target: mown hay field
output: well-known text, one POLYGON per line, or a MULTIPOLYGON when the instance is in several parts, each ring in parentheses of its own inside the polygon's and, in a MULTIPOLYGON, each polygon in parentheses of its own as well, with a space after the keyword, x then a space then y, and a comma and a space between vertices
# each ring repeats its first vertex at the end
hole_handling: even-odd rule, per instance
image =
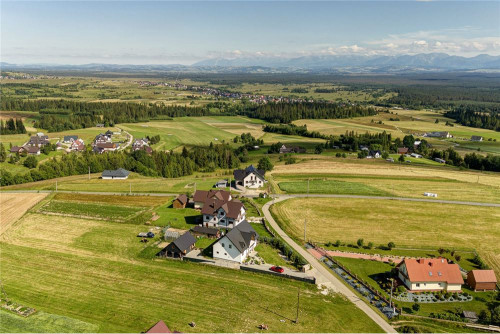
POLYGON ((14 223, 21 217, 32 207, 47 196, 47 193, 34 193, 26 194, 4 193, 0 193, 0 236, 14 223))
POLYGON ((500 274, 500 212, 500 208, 432 203, 368 199, 294 198, 275 204, 272 208, 273 214, 288 234, 299 240, 303 239, 304 220, 307 220, 307 239, 323 243, 338 240, 354 243, 360 238, 364 239, 365 243, 372 242, 376 245, 386 245, 391 241, 400 246, 419 248, 452 248, 457 249, 474 248, 496 272, 500 274))
MULTIPOLYGON (((355 306, 339 296, 321 294, 314 285, 298 282, 277 277, 172 260, 152 260, 152 256, 160 249, 150 243, 145 245, 136 236, 138 232, 148 230, 148 226, 118 223, 108 221, 28 213, 0 237, 2 280, 3 287, 10 298, 21 304, 32 307, 47 314, 65 317, 66 327, 58 327, 58 331, 135 332, 144 331, 161 319, 172 329, 183 332, 256 332, 258 324, 267 323, 271 332, 381 332, 380 328, 355 306), (294 319, 295 315, 298 288, 301 292, 299 323, 294 325, 289 319, 294 319), (232 310, 233 316, 227 317, 227 309, 232 310), (195 329, 188 325, 193 321, 197 324, 195 329)), ((11 319, 0 327, 2 331, 21 331, 37 325, 33 317, 33 324, 20 323, 11 319)))

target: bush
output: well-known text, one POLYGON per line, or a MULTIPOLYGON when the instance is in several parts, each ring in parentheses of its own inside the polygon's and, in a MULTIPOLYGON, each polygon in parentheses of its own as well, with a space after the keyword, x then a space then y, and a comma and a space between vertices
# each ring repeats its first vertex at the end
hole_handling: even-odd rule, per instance
POLYGON ((416 312, 418 312, 420 309, 420 305, 418 303, 414 303, 412 306, 412 310, 416 312))
POLYGON ((27 157, 23 163, 24 166, 28 168, 32 169, 37 167, 38 161, 35 156, 31 155, 27 157))
POLYGON ((395 243, 393 242, 389 242, 387 246, 389 249, 390 250, 391 250, 396 247, 395 243))

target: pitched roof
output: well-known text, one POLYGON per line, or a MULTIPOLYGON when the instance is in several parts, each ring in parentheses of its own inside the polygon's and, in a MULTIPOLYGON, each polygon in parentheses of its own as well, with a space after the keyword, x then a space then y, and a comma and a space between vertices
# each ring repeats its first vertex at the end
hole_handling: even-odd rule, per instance
POLYGON ((177 200, 182 204, 187 204, 188 200, 188 197, 184 194, 179 195, 176 199, 177 200))
POLYGON ((95 146, 99 148, 116 148, 116 143, 108 142, 104 143, 97 143, 95 146))
POLYGON ((462 284, 464 283, 458 264, 449 264, 447 260, 443 258, 427 259, 411 259, 405 258, 402 264, 406 265, 408 277, 413 282, 445 282, 449 284, 462 284))
POLYGON ((40 152, 40 148, 36 146, 30 146, 27 148, 27 152, 30 153, 36 153, 40 152))
POLYGON ((398 148, 398 153, 407 153, 409 149, 405 147, 400 147, 402 148, 398 148))
POLYGON ((258 237, 257 233, 246 220, 244 220, 233 228, 233 229, 226 234, 226 236, 240 252, 244 252, 250 245, 251 240, 253 235, 254 239, 258 237))
POLYGON ((102 176, 105 177, 125 177, 129 175, 130 173, 130 172, 122 168, 119 168, 115 170, 105 170, 102 172, 102 176))
POLYGON ((76 135, 72 135, 68 136, 64 136, 63 142, 64 141, 70 141, 71 139, 76 140, 78 139, 78 136, 76 135))
POLYGON ((181 251, 184 251, 188 249, 194 244, 196 243, 196 239, 188 232, 186 232, 174 241, 173 240, 174 245, 181 251))
POLYGON ((495 282, 496 284, 497 280, 495 274, 493 270, 473 270, 468 274, 473 275, 473 276, 476 283, 488 283, 495 282))
POLYGON ((10 152, 16 153, 20 151, 22 148, 23 147, 13 146, 12 147, 10 150, 10 152))
POLYGON ((170 329, 168 327, 164 322, 163 320, 159 320, 154 326, 149 329, 146 333, 171 333, 170 329))
POLYGON ((217 235, 219 232, 219 230, 215 228, 212 228, 198 225, 192 228, 192 230, 193 232, 205 234, 210 235, 217 235))
POLYGON ((240 215, 241 209, 245 206, 241 202, 236 200, 226 201, 218 199, 208 199, 205 203, 201 211, 202 214, 212 215, 216 215, 218 210, 222 208, 225 212, 227 217, 235 219, 240 215))
POLYGON ((192 199, 196 202, 201 202, 205 203, 208 199, 217 199, 226 201, 230 201, 229 200, 231 196, 230 192, 222 190, 211 190, 207 191, 203 190, 197 190, 194 195, 192 199))
POLYGON ((256 169, 253 165, 249 165, 245 170, 238 169, 233 171, 233 175, 235 179, 236 180, 240 181, 242 180, 247 176, 252 173, 259 177, 263 180, 265 180, 264 175, 265 175, 265 171, 260 169, 256 169))

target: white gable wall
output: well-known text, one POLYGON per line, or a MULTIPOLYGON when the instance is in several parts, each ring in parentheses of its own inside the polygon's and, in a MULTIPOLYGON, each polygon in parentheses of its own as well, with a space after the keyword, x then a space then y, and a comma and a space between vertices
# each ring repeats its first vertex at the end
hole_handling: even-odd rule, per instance
POLYGON ((213 257, 216 258, 242 263, 244 259, 242 255, 238 250, 226 236, 223 236, 219 241, 214 244, 213 249, 213 257))
POLYGON ((256 188, 263 187, 264 185, 264 181, 258 176, 254 173, 252 172, 243 179, 243 186, 249 188, 256 188))

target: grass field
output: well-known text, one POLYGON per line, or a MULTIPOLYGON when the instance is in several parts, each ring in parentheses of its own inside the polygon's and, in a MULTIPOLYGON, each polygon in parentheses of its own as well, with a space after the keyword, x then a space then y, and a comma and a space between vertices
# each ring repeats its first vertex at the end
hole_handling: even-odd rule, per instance
POLYGON ((338 239, 355 244, 358 238, 363 238, 365 243, 372 242, 376 245, 385 245, 391 241, 400 246, 420 248, 435 248, 442 247, 455 249, 468 248, 475 248, 478 252, 496 272, 500 274, 500 249, 498 242, 500 235, 500 208, 463 206, 458 205, 426 203, 408 203, 383 200, 315 198, 296 198, 275 204, 272 208, 273 213, 287 233, 298 240, 302 240, 304 219, 308 221, 308 239, 319 242, 333 242, 338 239))
POLYGON ((307 180, 309 179, 309 185, 310 193, 327 194, 341 194, 364 195, 387 196, 387 195, 405 197, 424 198, 424 192, 430 192, 437 193, 439 199, 463 201, 467 200, 471 201, 500 203, 500 191, 499 187, 438 177, 412 176, 400 176, 380 175, 346 174, 309 174, 305 172, 300 174, 273 174, 273 182, 278 184, 278 189, 288 193, 307 193, 307 180))
POLYGON ((4 333, 56 333, 68 333, 72 332, 77 333, 87 333, 96 332, 99 327, 95 325, 72 318, 42 312, 38 312, 27 318, 19 316, 7 311, 0 310, 0 331, 4 333))
POLYGON ((40 208, 39 211, 45 213, 62 214, 60 215, 70 216, 96 218, 118 221, 124 221, 141 212, 141 209, 133 207, 112 205, 88 203, 84 204, 76 202, 69 202, 52 200, 40 208))
POLYGON ((36 182, 4 187, 1 190, 56 190, 56 180, 58 183, 58 190, 67 191, 115 192, 124 193, 130 192, 143 193, 193 193, 196 185, 196 189, 200 189, 207 190, 212 188, 216 181, 224 177, 233 174, 228 174, 228 171, 221 171, 214 173, 199 173, 189 176, 177 178, 155 178, 142 176, 132 172, 127 180, 104 180, 100 179, 101 174, 92 174, 90 181, 87 175, 78 175, 36 182))
POLYGON ((268 264, 270 264, 278 266, 285 267, 296 270, 297 269, 287 261, 283 259, 280 255, 278 250, 274 248, 267 244, 261 243, 260 243, 256 246, 255 250, 259 253, 257 254, 268 264))
POLYGON ((0 236, 14 223, 20 218, 32 207, 47 196, 47 194, 18 194, 0 193, 0 236))
POLYGON ((151 247, 140 242, 137 233, 148 229, 143 226, 106 221, 29 213, 9 228, 0 238, 1 248, 2 283, 8 297, 42 312, 62 326, 57 326, 41 316, 47 327, 38 326, 37 318, 29 318, 25 322, 11 317, 2 325, 8 332, 34 328, 38 331, 76 332, 81 331, 114 332, 142 332, 161 319, 171 328, 183 332, 256 332, 258 324, 267 323, 271 332, 380 332, 379 328, 359 310, 341 297, 333 295, 325 296, 319 293, 315 286, 277 277, 171 260, 153 260, 144 256, 155 252, 151 247), (301 289, 299 324, 294 324, 289 320, 295 317, 297 287, 301 289), (192 321, 198 325, 193 329, 187 324, 192 321), (227 309, 233 310, 233 316, 227 317, 227 309), (56 317, 64 317, 59 323, 56 317))

